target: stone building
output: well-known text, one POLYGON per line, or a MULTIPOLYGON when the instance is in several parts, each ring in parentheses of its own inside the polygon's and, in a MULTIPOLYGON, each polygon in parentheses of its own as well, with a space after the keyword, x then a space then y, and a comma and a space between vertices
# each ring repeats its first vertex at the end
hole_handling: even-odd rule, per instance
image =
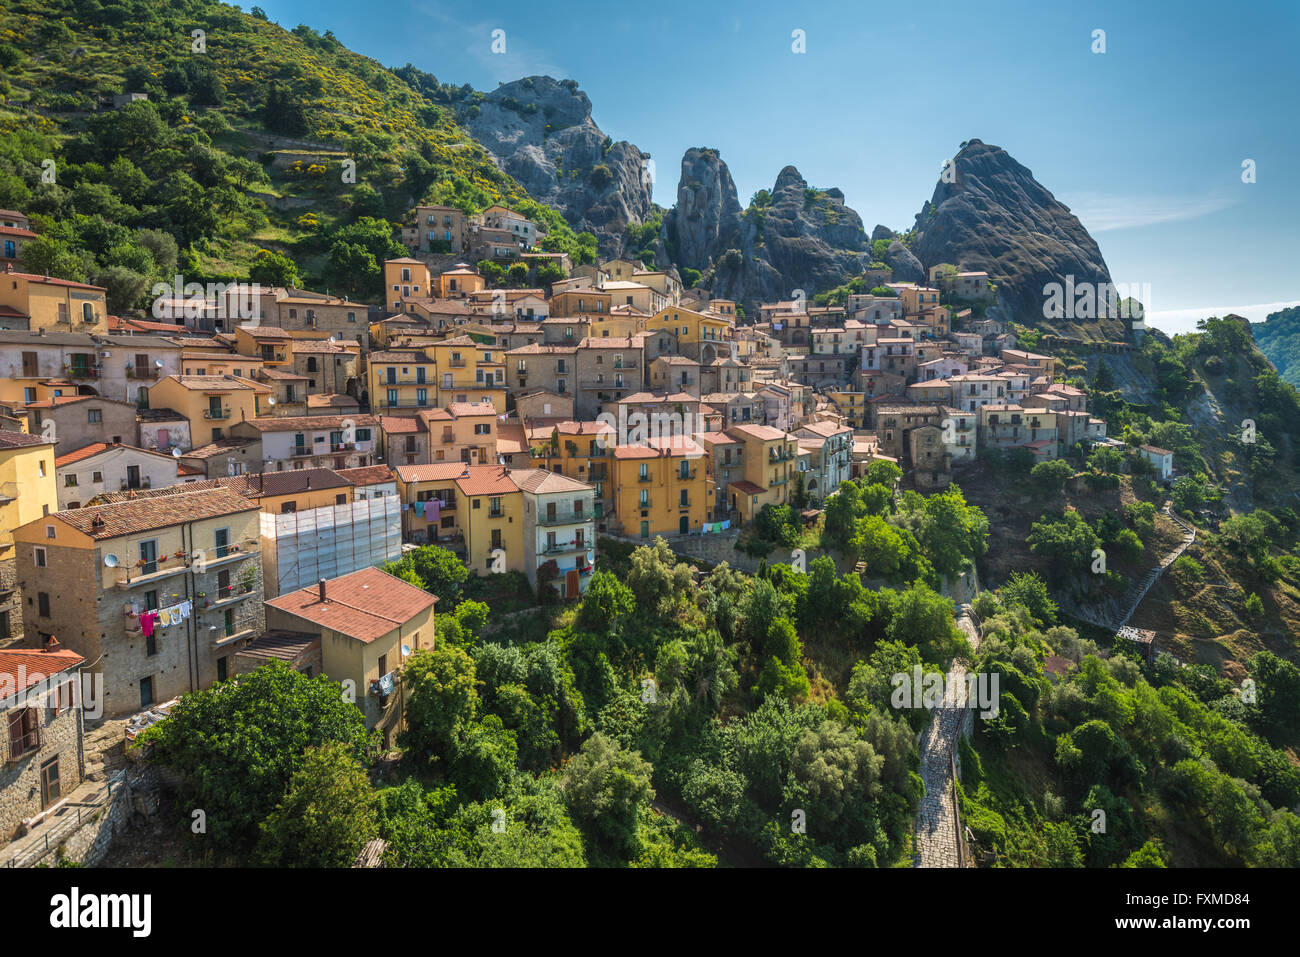
POLYGON ((59 512, 32 521, 14 531, 18 583, 24 597, 24 627, 27 646, 38 646, 52 636, 85 658, 102 678, 104 710, 110 716, 134 713, 156 702, 207 686, 233 673, 233 656, 248 638, 263 631, 262 590, 258 504, 230 488, 195 488, 185 485, 141 491, 126 501, 59 512))
POLYGON ((10 841, 34 817, 54 807, 80 784, 83 777, 81 688, 77 669, 85 662, 81 655, 59 648, 58 641, 51 641, 41 650, 0 649, 0 767, 0 844, 10 841))

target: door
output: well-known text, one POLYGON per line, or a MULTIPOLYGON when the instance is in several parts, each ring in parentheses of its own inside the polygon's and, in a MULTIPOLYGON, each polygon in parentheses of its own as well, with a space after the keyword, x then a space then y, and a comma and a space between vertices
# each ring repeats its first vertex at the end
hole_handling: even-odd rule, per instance
POLYGON ((649 537, 649 522, 644 520, 640 524, 640 537, 644 539, 649 537))
POLYGON ((679 532, 684 535, 689 533, 689 516, 681 516, 679 523, 679 532))
POLYGON ((127 467, 127 485, 129 489, 139 489, 141 484, 140 479, 140 467, 132 465, 127 467))
POLYGON ((577 569, 569 569, 566 574, 564 598, 577 598, 580 592, 579 579, 579 573, 577 569))
POLYGON ((42 811, 60 800, 61 792, 59 769, 59 760, 56 755, 41 766, 41 801, 42 811))
POLYGON ((23 377, 34 377, 38 375, 38 368, 37 353, 24 351, 22 355, 23 369, 23 377))
POLYGON ((153 678, 151 676, 140 679, 140 700, 142 709, 149 708, 154 702, 153 678))

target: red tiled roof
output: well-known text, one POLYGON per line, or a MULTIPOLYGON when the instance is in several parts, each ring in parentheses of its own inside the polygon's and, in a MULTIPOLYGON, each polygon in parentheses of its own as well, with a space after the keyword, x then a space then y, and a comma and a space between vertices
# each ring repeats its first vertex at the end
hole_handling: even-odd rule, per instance
POLYGON ((238 492, 225 488, 191 491, 189 486, 177 486, 181 493, 138 498, 112 504, 60 511, 56 517, 77 530, 98 540, 162 528, 224 515, 257 510, 257 506, 238 492))
POLYGON ((448 480, 467 477, 469 467, 466 463, 458 462, 438 462, 419 465, 400 465, 395 467, 398 477, 405 483, 448 480))
POLYGON ((373 465, 361 467, 337 470, 337 474, 352 482, 354 485, 361 486, 380 484, 395 480, 391 469, 386 465, 373 465))
POLYGON ((9 449, 24 448, 56 444, 52 441, 46 440, 42 436, 5 429, 0 431, 0 449, 9 449))
POLYGON ((469 496, 484 495, 498 496, 517 492, 518 488, 510 476, 509 468, 497 465, 481 465, 477 466, 468 466, 467 475, 456 480, 457 485, 464 494, 469 496))
POLYGON ((85 659, 77 653, 63 649, 50 651, 10 649, 0 649, 0 693, 0 700, 25 691, 46 678, 80 665, 85 659))
POLYGON ((268 601, 267 605, 322 627, 348 636, 367 644, 398 628, 438 602, 434 595, 375 568, 366 568, 325 582, 325 602, 320 601, 318 586, 314 585, 268 601))
POLYGON ((756 495, 763 494, 765 490, 754 483, 744 480, 728 483, 727 489, 733 489, 741 494, 748 495, 756 495))

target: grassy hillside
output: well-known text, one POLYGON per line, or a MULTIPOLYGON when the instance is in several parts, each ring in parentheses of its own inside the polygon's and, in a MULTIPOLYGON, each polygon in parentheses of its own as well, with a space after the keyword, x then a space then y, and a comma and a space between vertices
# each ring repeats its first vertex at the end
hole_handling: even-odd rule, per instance
MULTIPOLYGON (((388 233, 414 201, 449 203, 472 212, 499 200, 527 210, 551 229, 548 245, 581 258, 592 243, 579 241, 555 211, 535 203, 456 122, 437 79, 408 67, 393 72, 303 25, 289 31, 231 6, 194 0, 54 0, 51 4, 19 0, 0 9, 0 157, 0 205, 33 213, 47 237, 30 256, 29 267, 109 284, 117 310, 138 304, 145 280, 171 272, 169 243, 138 231, 157 229, 174 238, 186 277, 247 276, 263 249, 284 254, 303 272, 299 279, 363 297, 378 293, 377 260, 397 252, 388 233), (125 92, 147 92, 150 102, 104 111, 103 99, 125 92)), ((266 279, 286 279, 290 264, 261 256, 266 279)))

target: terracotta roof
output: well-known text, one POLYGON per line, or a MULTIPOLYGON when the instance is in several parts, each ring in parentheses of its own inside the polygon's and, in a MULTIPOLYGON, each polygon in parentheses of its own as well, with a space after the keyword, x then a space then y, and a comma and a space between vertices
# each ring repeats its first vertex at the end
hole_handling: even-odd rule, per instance
POLYGON ((380 427, 387 435, 400 434, 412 434, 420 432, 424 420, 417 416, 380 416, 380 427))
POLYGON ((742 480, 728 483, 727 488, 733 489, 742 494, 749 495, 756 495, 763 494, 765 490, 760 486, 746 480, 742 480))
POLYGON ((183 454, 183 458, 205 458, 235 449, 242 449, 252 445, 259 440, 246 438, 233 438, 225 437, 200 447, 189 450, 183 454))
POLYGON ((295 339, 293 345, 293 353, 346 354, 351 354, 357 351, 326 340, 304 339, 295 339))
POLYGON ((704 454, 704 450, 691 438, 679 435, 646 438, 644 443, 617 446, 614 450, 614 458, 619 459, 642 459, 683 456, 688 457, 697 457, 704 454))
POLYGON ((481 465, 477 466, 468 466, 468 475, 455 481, 463 493, 470 496, 485 495, 497 496, 517 492, 518 488, 510 476, 510 470, 504 466, 494 465, 481 465))
POLYGON ((1174 452, 1149 445, 1142 445, 1141 449, 1152 454, 1163 456, 1172 455, 1174 452))
POLYGON ((764 441, 769 441, 788 438, 786 433, 773 427, 763 425, 752 424, 732 426, 729 430, 764 441))
POLYGON ((438 602, 435 596, 384 572, 372 566, 325 582, 325 601, 320 601, 318 584, 269 600, 267 605, 322 627, 368 643, 398 628, 438 602))
POLYGON ((111 538, 225 515, 257 510, 257 506, 236 491, 222 487, 194 490, 193 484, 174 487, 180 491, 173 494, 146 496, 105 505, 60 511, 55 515, 65 523, 97 540, 111 538))
POLYGON ((116 447, 173 460, 171 455, 120 443, 111 443, 97 442, 67 453, 56 458, 55 463, 57 469, 94 456, 116 447))
POLYGON ((373 465, 354 468, 337 470, 337 474, 358 486, 365 486, 385 483, 395 480, 391 469, 386 465, 373 465))
POLYGON ((577 492, 594 491, 593 486, 561 474, 542 469, 529 468, 512 470, 509 476, 522 491, 542 494, 562 492, 577 492))
POLYGON ((48 677, 80 665, 85 659, 77 653, 63 649, 49 651, 12 649, 0 649, 0 688, 6 692, 0 699, 11 697, 28 689, 48 677))
POLYGON ((251 498, 298 494, 305 492, 349 487, 353 484, 337 472, 326 468, 309 468, 305 469, 277 472, 250 473, 240 476, 218 480, 224 486, 232 488, 251 498))
POLYGON ((467 402, 452 402, 447 407, 447 411, 455 417, 470 416, 496 415, 495 409, 492 403, 488 402, 471 403, 467 402))
POLYGON ((364 414, 353 416, 332 416, 320 415, 272 418, 262 417, 246 420, 239 424, 252 426, 260 432, 274 432, 312 430, 320 430, 343 427, 345 422, 350 422, 357 427, 370 427, 379 425, 379 417, 371 415, 364 414))
POLYGON ((419 465, 400 465, 395 467, 398 476, 402 482, 407 483, 450 480, 468 476, 469 467, 466 463, 456 462, 439 462, 419 465))
POLYGON ((0 449, 12 449, 42 446, 52 446, 56 443, 45 439, 41 436, 6 429, 0 431, 0 449))

